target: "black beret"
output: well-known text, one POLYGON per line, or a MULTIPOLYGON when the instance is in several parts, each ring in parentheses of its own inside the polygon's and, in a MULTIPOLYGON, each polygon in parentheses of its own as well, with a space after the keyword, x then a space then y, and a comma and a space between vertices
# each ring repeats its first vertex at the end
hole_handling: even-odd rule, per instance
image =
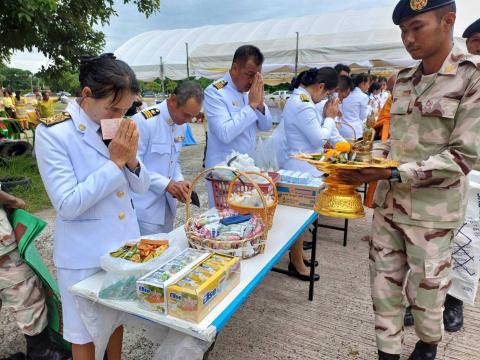
POLYGON ((399 25, 402 20, 408 17, 416 15, 430 11, 450 4, 455 3, 455 0, 400 0, 394 10, 392 17, 393 21, 395 25, 399 25))
POLYGON ((466 39, 470 38, 473 34, 478 33, 480 33, 480 19, 479 19, 473 23, 467 28, 463 34, 463 38, 467 38, 466 39))

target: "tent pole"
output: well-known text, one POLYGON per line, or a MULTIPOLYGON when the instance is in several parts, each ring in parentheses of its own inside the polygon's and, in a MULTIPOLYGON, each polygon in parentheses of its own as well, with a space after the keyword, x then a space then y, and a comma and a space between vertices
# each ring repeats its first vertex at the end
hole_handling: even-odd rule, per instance
POLYGON ((296 32, 296 45, 295 62, 295 77, 297 76, 298 70, 298 62, 299 44, 299 32, 296 32))
POLYGON ((160 72, 161 88, 163 96, 165 96, 165 92, 164 77, 163 56, 160 56, 160 72))
POLYGON ((187 74, 187 80, 190 77, 189 72, 189 58, 188 47, 188 43, 189 42, 185 43, 186 47, 186 58, 187 74))

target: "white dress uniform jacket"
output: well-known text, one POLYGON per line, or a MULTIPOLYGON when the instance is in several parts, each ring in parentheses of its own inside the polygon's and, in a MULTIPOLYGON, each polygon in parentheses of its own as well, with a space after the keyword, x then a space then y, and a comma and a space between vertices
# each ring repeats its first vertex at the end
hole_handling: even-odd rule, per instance
POLYGON ((208 123, 208 137, 205 166, 210 167, 215 166, 224 161, 226 157, 234 150, 240 153, 245 153, 253 157, 255 153, 256 141, 256 130, 267 131, 271 129, 272 123, 272 118, 267 106, 265 104, 265 115, 257 110, 253 110, 248 104, 248 92, 242 93, 237 90, 228 72, 223 77, 223 78, 209 86, 205 91, 204 107, 208 123))
MULTIPOLYGON (((369 114, 369 105, 368 107, 369 98, 360 88, 356 87, 343 101, 341 106, 342 120, 343 121, 351 125, 355 131, 356 139, 363 137, 363 131, 364 125, 369 114)), ((348 125, 341 125, 340 130, 340 134, 345 138, 353 139, 353 131, 348 125)))
POLYGON ((383 89, 379 96, 380 98, 380 108, 381 110, 384 106, 390 95, 389 91, 383 89))
POLYGON ((104 143, 99 132, 99 125, 90 119, 77 102, 73 100, 66 109, 72 118, 49 127, 41 123, 37 128, 35 148, 38 165, 45 188, 56 212, 54 243, 54 262, 57 267, 71 269, 83 269, 99 267, 101 256, 117 248, 127 240, 140 237, 136 215, 131 197, 132 192, 143 193, 148 190, 150 179, 142 164, 138 176, 126 168, 121 169, 110 160, 108 148, 104 143))
POLYGON ((173 226, 176 210, 177 202, 166 189, 170 181, 184 181, 179 162, 179 157, 185 135, 186 125, 175 125, 171 119, 167 105, 167 99, 161 103, 147 109, 137 114, 133 118, 137 124, 140 134, 140 138, 138 150, 138 157, 149 172, 151 181, 149 191, 145 194, 134 194, 133 198, 139 222, 157 225, 159 232, 169 232, 173 226))
POLYGON ((336 132, 336 124, 333 118, 327 118, 323 119, 320 115, 308 92, 304 88, 300 87, 293 91, 293 94, 287 102, 283 112, 287 152, 289 158, 284 165, 285 169, 305 172, 309 172, 317 176, 321 174, 316 168, 306 162, 290 158, 290 156, 301 152, 308 153, 322 152, 324 144, 328 139, 329 141, 336 132))

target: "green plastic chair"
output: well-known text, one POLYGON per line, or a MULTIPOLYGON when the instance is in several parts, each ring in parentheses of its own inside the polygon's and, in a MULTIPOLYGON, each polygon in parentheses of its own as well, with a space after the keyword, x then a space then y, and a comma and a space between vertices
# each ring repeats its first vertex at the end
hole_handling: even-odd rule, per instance
POLYGON ((9 136, 11 139, 18 140, 20 139, 20 135, 21 133, 20 128, 18 124, 15 120, 11 119, 13 120, 2 120, 2 123, 7 127, 9 134, 9 136))
POLYGON ((34 241, 46 226, 46 222, 36 217, 21 209, 17 209, 12 213, 11 220, 18 244, 18 249, 20 256, 25 263, 28 264, 40 279, 44 287, 46 295, 46 302, 48 310, 48 327, 51 338, 60 346, 69 351, 71 350, 71 344, 63 339, 63 331, 62 308, 58 285, 55 279, 48 269, 37 249, 34 241))

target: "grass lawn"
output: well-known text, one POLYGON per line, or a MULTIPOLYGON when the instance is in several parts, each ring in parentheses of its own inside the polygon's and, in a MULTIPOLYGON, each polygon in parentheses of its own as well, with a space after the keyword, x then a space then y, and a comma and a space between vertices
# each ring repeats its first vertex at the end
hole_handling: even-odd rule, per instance
POLYGON ((59 102, 54 103, 54 110, 57 112, 64 111, 67 105, 59 101, 59 102))
POLYGON ((30 187, 16 187, 8 192, 23 199, 26 203, 26 211, 33 212, 48 208, 52 206, 43 185, 37 166, 35 159, 30 155, 23 155, 25 156, 15 157, 9 160, 6 166, 0 168, 0 177, 11 176, 26 176, 30 178, 31 182, 30 187))

